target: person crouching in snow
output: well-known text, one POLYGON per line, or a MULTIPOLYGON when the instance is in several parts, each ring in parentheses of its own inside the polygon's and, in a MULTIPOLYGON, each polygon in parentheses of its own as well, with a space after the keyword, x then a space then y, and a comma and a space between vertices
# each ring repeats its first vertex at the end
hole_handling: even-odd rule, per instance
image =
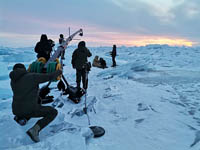
POLYGON ((106 61, 102 58, 99 59, 101 65, 101 69, 102 67, 103 69, 107 68, 106 63, 106 61))
POLYGON ((95 57, 92 64, 93 67, 99 67, 100 69, 101 65, 99 60, 99 56, 95 56, 95 57))
POLYGON ((57 115, 57 110, 50 106, 41 106, 38 102, 39 84, 42 83, 56 79, 58 76, 62 74, 62 70, 58 70, 52 73, 47 74, 41 73, 33 73, 27 72, 25 66, 19 63, 14 65, 13 70, 14 71, 11 71, 9 75, 11 79, 11 87, 13 92, 12 111, 15 116, 22 118, 37 118, 42 117, 42 119, 38 120, 35 125, 26 132, 34 142, 38 142, 40 141, 39 136, 39 132, 45 127, 52 121, 54 120, 57 115))

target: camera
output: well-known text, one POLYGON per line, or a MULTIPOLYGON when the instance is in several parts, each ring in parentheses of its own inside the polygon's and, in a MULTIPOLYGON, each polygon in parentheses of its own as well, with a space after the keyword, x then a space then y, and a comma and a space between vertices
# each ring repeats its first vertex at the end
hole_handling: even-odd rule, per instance
POLYGON ((53 40, 49 39, 48 41, 52 48, 53 47, 55 46, 55 42, 53 40))

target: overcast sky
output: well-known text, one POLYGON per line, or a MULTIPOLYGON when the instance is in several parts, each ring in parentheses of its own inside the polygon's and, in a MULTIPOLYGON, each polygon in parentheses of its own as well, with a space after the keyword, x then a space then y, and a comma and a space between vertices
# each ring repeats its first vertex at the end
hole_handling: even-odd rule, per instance
POLYGON ((82 28, 84 32, 84 36, 82 39, 86 41, 89 46, 120 45, 132 46, 135 45, 156 44, 185 45, 191 46, 192 45, 200 45, 200 0, 0 0, 0 45, 11 46, 33 46, 40 39, 40 35, 44 33, 48 35, 48 37, 58 42, 58 37, 61 32, 67 37, 68 33, 68 27, 71 27, 71 32, 74 32, 79 29, 82 28))

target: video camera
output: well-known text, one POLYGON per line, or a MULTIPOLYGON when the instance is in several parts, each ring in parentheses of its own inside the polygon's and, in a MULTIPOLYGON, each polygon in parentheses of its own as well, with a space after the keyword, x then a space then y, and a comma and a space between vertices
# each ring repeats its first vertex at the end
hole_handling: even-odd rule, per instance
POLYGON ((52 48, 53 47, 55 46, 55 42, 53 40, 49 39, 48 41, 52 48))

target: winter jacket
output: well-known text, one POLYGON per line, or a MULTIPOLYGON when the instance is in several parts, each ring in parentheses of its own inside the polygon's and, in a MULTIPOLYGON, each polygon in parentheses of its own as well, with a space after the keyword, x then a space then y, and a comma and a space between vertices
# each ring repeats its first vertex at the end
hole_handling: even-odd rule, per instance
POLYGON ((71 61, 73 68, 78 69, 76 70, 80 70, 83 69, 83 65, 86 64, 87 60, 87 56, 88 57, 92 56, 91 52, 86 47, 82 47, 80 46, 73 52, 72 57, 72 61, 71 61))
POLYGON ((98 59, 98 56, 95 56, 95 57, 92 64, 93 67, 101 67, 101 65, 98 59))
POLYGON ((28 72, 24 69, 19 68, 9 73, 9 75, 11 79, 11 87, 13 92, 13 96, 12 109, 14 115, 18 115, 19 116, 32 113, 38 109, 40 105, 38 103, 39 83, 43 83, 54 79, 62 73, 63 72, 59 70, 55 72, 47 74, 39 73, 30 73, 28 72))
POLYGON ((116 49, 117 48, 113 48, 112 53, 111 51, 111 56, 114 57, 116 57, 117 54, 116 49))
POLYGON ((35 48, 35 52, 38 53, 37 58, 44 57, 47 61, 50 57, 51 51, 52 51, 52 47, 51 43, 47 40, 42 40, 36 44, 35 48))
POLYGON ((59 38, 59 44, 62 45, 65 41, 65 39, 63 38, 59 38))
POLYGON ((102 68, 104 68, 102 69, 107 68, 106 63, 106 61, 102 58, 100 58, 101 69, 102 68))

